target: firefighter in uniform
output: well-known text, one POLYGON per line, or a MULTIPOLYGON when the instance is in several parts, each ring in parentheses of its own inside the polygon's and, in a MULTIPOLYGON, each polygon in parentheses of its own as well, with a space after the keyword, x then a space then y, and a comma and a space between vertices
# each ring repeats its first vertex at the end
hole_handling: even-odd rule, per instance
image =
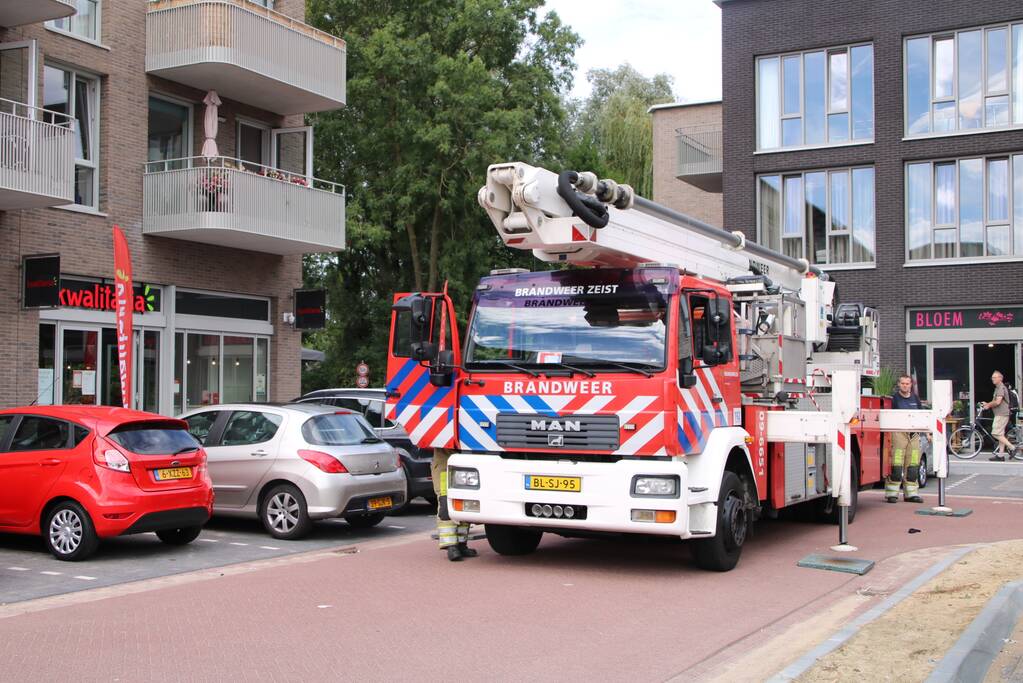
MULTIPOLYGON (((919 470, 921 458, 920 437, 918 433, 894 432, 891 438, 893 455, 891 473, 886 480, 885 489, 885 499, 889 504, 898 502, 900 488, 904 487, 904 501, 915 503, 923 503, 922 499, 918 494, 919 470)), ((892 396, 892 409, 923 410, 920 400, 913 390, 913 381, 909 375, 904 374, 899 377, 897 389, 892 396)))
POLYGON ((437 521, 436 525, 440 549, 446 550, 449 561, 459 561, 467 557, 474 557, 478 555, 477 551, 468 547, 469 524, 465 523, 457 524, 449 518, 447 502, 447 494, 448 460, 452 452, 450 449, 434 449, 431 470, 433 486, 437 499, 437 521))

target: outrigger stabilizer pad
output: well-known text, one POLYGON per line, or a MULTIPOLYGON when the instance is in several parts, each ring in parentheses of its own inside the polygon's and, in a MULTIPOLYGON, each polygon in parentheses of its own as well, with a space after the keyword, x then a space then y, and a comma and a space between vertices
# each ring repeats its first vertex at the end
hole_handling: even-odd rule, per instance
POLYGON ((797 566, 806 568, 826 570, 863 575, 870 571, 875 565, 874 561, 865 559, 841 557, 831 557, 815 553, 807 556, 797 562, 797 566))
POLYGON ((919 515, 934 516, 959 517, 964 517, 972 514, 973 510, 970 508, 963 508, 955 509, 944 507, 933 507, 935 508, 917 509, 914 513, 919 515))

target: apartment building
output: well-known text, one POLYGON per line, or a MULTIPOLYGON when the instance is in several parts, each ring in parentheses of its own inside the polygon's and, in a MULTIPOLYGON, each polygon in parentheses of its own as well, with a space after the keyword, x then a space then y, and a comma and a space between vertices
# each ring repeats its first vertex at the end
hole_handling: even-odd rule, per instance
POLYGON ((1023 5, 1011 0, 968 3, 940 0, 717 0, 722 15, 723 87, 720 159, 708 133, 679 131, 670 153, 678 154, 675 179, 706 190, 712 162, 719 160, 724 226, 825 269, 838 284, 838 300, 864 303, 879 309, 882 328, 880 347, 882 365, 913 374, 925 399, 936 379, 949 379, 965 413, 991 395, 990 373, 999 369, 1017 387, 1021 381, 1023 333, 1023 5))
POLYGON ((711 101, 670 103, 651 106, 653 146, 653 200, 685 214, 716 226, 723 225, 722 172, 722 100, 711 101))
POLYGON ((171 415, 196 406, 232 401, 288 400, 300 393, 300 333, 288 322, 295 309, 293 291, 302 286, 301 255, 344 248, 345 189, 312 177, 313 134, 302 115, 342 107, 345 100, 345 42, 304 24, 305 0, 3 0, 0 13, 0 225, 0 405, 62 403, 121 404, 112 298, 113 254, 110 226, 119 225, 127 236, 133 260, 135 289, 134 406, 171 415), (40 266, 59 255, 59 306, 34 308, 40 266))

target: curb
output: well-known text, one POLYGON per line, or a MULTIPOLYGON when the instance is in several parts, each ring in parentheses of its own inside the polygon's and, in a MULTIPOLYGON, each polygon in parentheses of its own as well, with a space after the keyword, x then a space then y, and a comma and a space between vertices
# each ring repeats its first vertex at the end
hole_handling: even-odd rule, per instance
POLYGON ((1005 640, 1012 632, 1023 613, 1023 580, 1005 584, 989 601, 982 611, 971 623, 927 679, 925 683, 943 683, 951 681, 982 681, 990 666, 1005 644, 1005 640))
POLYGON ((1023 477, 1023 462, 1019 461, 1007 462, 990 462, 985 459, 991 454, 983 452, 974 460, 958 460, 953 456, 949 455, 949 474, 983 474, 1001 476, 1018 476, 1023 477))
POLYGON ((878 618, 915 592, 919 588, 976 548, 978 546, 968 546, 955 549, 880 603, 861 615, 829 638, 801 656, 781 671, 768 679, 768 683, 782 683, 795 680, 815 665, 822 658, 842 645, 854 636, 865 626, 878 618))

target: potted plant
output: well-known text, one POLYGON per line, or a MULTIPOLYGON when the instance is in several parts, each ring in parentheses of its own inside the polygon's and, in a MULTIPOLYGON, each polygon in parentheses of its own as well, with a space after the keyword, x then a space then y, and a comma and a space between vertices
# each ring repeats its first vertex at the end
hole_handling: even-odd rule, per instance
POLYGON ((210 169, 200 175, 199 184, 200 193, 204 196, 204 211, 216 212, 221 210, 228 191, 228 179, 226 171, 210 169))
POLYGON ((898 374, 890 368, 881 368, 877 376, 872 379, 871 386, 873 395, 883 397, 891 396, 894 392, 897 385, 898 378, 898 374))

